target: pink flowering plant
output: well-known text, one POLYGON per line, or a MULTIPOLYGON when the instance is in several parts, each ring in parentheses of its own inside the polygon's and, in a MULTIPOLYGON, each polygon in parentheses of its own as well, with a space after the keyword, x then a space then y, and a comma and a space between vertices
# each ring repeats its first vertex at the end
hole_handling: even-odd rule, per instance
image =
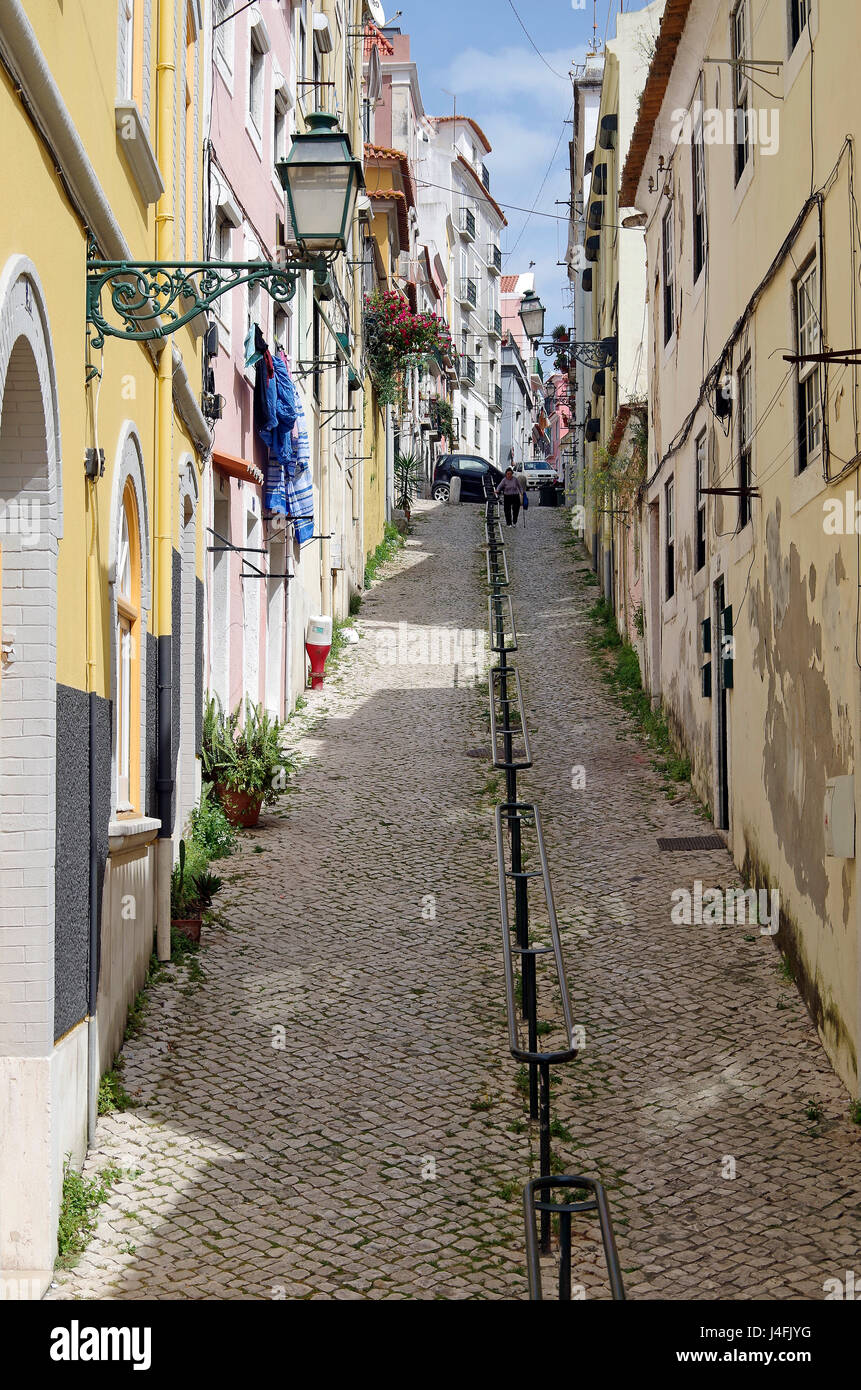
POLYGON ((447 325, 441 317, 431 312, 414 313, 406 297, 397 290, 377 290, 364 297, 364 341, 369 366, 382 404, 394 404, 399 394, 399 377, 411 366, 416 365, 435 351, 442 356, 452 353, 452 339, 447 325))

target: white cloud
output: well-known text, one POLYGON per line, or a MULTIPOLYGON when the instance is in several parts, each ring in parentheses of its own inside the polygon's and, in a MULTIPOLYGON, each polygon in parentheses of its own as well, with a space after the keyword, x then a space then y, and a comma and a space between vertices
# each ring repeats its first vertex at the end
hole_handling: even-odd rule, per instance
POLYGON ((547 61, 559 76, 555 76, 530 49, 516 46, 508 46, 495 51, 484 51, 473 47, 458 54, 447 68, 433 75, 434 84, 458 95, 458 109, 468 112, 470 100, 485 99, 497 106, 501 98, 508 98, 512 105, 521 100, 525 113, 534 114, 537 107, 554 113, 561 105, 570 105, 572 97, 571 81, 567 75, 573 62, 583 60, 585 49, 562 49, 545 54, 547 61))

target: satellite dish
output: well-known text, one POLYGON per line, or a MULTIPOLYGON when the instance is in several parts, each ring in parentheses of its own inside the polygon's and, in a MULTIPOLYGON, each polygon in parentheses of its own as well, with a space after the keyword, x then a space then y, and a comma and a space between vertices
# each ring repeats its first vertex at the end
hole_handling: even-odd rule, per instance
POLYGON ((366 7, 374 23, 379 27, 385 26, 385 11, 381 0, 366 0, 366 7))

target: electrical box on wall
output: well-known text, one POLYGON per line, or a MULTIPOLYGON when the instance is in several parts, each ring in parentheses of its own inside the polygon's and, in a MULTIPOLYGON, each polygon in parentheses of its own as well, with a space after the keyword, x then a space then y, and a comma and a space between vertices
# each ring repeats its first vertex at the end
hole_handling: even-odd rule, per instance
POLYGON ((855 811, 854 776, 841 776, 827 780, 824 807, 825 856, 850 859, 855 857, 855 811))

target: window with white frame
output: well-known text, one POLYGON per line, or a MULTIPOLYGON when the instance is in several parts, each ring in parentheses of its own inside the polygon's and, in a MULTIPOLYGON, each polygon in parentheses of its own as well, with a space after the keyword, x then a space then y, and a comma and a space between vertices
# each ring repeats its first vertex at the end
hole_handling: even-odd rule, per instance
POLYGON ((246 332, 250 331, 256 324, 266 337, 266 326, 261 317, 263 310, 263 292, 260 282, 247 285, 247 313, 246 332))
POLYGON ((751 88, 749 72, 751 57, 750 51, 749 0, 738 0, 732 14, 732 49, 735 120, 735 174, 736 184, 741 178, 751 157, 750 130, 750 110, 751 88))
POLYGON ((738 520, 739 530, 747 524, 751 516, 751 500, 748 491, 751 487, 752 471, 752 453, 754 429, 753 408, 753 383, 751 358, 749 353, 743 361, 738 374, 739 420, 739 497, 738 520))
POLYGON ((233 7, 233 0, 213 0, 214 47, 217 64, 228 74, 232 74, 234 51, 234 32, 235 26, 232 21, 233 7))
POLYGON ((664 344, 669 343, 675 328, 675 271, 673 209, 671 204, 663 219, 663 265, 664 287, 663 297, 664 319, 664 344))
POLYGON ((706 544, 707 500, 704 490, 707 485, 707 434, 704 430, 696 441, 695 467, 696 473, 696 571, 702 570, 706 562, 706 544))
MULTIPOLYGON (((233 225, 220 209, 216 214, 214 241, 214 258, 219 261, 229 261, 233 260, 232 251, 232 239, 233 225)), ((231 318, 231 305, 232 293, 228 292, 220 296, 214 303, 215 313, 229 333, 231 318)))
POLYGON ((674 596, 675 588, 675 521, 674 498, 674 479, 669 479, 665 486, 665 596, 668 601, 674 596))
POLYGON ((118 815, 135 812, 140 786, 140 682, 141 560, 140 529, 134 487, 129 479, 123 493, 116 567, 116 769, 115 802, 118 815))
POLYGON ((794 51, 806 29, 810 16, 811 0, 789 0, 790 12, 790 42, 789 49, 790 53, 794 51))
MULTIPOLYGON (((798 460, 798 471, 802 472, 821 448, 822 438, 821 365, 810 360, 799 362, 797 370, 798 460)), ((803 359, 821 351, 819 307, 819 268, 815 261, 795 282, 796 354, 803 359)))
POLYGON ((265 73, 265 53, 257 32, 257 26, 253 26, 250 32, 249 75, 248 98, 248 112, 254 127, 258 134, 262 134, 265 73))
POLYGON ((481 420, 477 413, 474 422, 474 441, 476 449, 481 447, 481 420))
POLYGON ((693 190, 693 279, 696 284, 704 268, 707 252, 706 233, 706 199, 705 166, 702 101, 698 100, 691 147, 693 190))
POLYGON ((295 42, 296 64, 296 72, 299 96, 307 97, 307 88, 303 85, 308 75, 306 3, 302 0, 296 11, 296 35, 295 42))
POLYGON ((273 134, 273 165, 286 159, 288 151, 288 117, 289 107, 286 93, 284 89, 279 87, 275 92, 274 101, 273 134))
POLYGON ((126 100, 134 100, 135 42, 135 0, 120 0, 121 77, 120 81, 121 95, 126 100))
POLYGON ((275 348, 282 348, 290 357, 292 348, 291 335, 291 316, 281 305, 274 307, 273 316, 273 343, 275 348))

